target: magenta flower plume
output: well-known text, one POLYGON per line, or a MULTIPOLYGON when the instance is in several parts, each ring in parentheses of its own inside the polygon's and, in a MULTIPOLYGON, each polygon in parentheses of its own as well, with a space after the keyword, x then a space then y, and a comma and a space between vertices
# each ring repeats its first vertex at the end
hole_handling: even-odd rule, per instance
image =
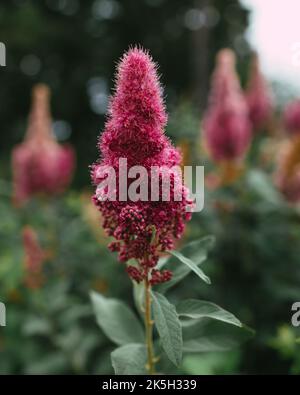
POLYGON ((300 133, 300 99, 296 100, 295 100, 287 105, 283 115, 285 128, 286 128, 287 132, 292 135, 299 135, 300 133))
MULTIPOLYGON (((171 182, 170 201, 162 201, 161 194, 158 201, 150 201, 133 200, 121 201, 119 187, 120 174, 119 159, 127 159, 128 168, 137 165, 143 166, 149 176, 152 166, 158 166, 160 176, 173 166, 180 164, 181 158, 180 154, 172 145, 164 133, 167 117, 162 96, 162 91, 157 74, 156 67, 148 53, 139 48, 129 49, 120 62, 118 68, 115 93, 111 99, 107 122, 99 141, 99 149, 102 155, 102 160, 92 166, 92 178, 95 185, 99 185, 104 177, 98 173, 103 166, 112 166, 116 173, 117 197, 116 201, 102 201, 96 193, 92 199, 100 211, 104 220, 103 226, 107 233, 117 239, 108 246, 113 251, 117 251, 119 260, 124 262, 134 259, 137 265, 126 266, 129 276, 138 282, 148 278, 153 285, 171 279, 171 274, 168 270, 161 271, 155 268, 161 253, 174 247, 174 239, 180 238, 184 230, 185 223, 192 215, 185 209, 193 203, 188 198, 188 190, 178 180, 175 174, 171 174, 171 182), (179 187, 182 193, 182 200, 176 202, 173 195, 179 187)), ((129 186, 134 181, 128 177, 127 181, 129 186)))
POLYGON ((14 182, 14 200, 18 205, 26 201, 34 195, 39 194, 55 195, 64 191, 69 184, 73 174, 75 162, 75 155, 73 149, 68 145, 62 146, 57 143, 52 133, 50 112, 49 107, 49 90, 46 85, 38 84, 33 91, 33 99, 31 112, 29 118, 28 127, 24 142, 14 148, 12 155, 12 162, 14 182))
POLYGON ((259 60, 257 55, 255 54, 252 60, 250 72, 250 76, 246 93, 246 100, 248 105, 249 111, 249 115, 252 125, 255 130, 258 130, 265 126, 270 119, 273 107, 272 102, 270 90, 260 70, 259 60))
POLYGON ((210 98, 208 108, 204 117, 203 125, 204 131, 204 137, 207 148, 212 158, 217 162, 238 160, 243 157, 249 145, 251 134, 250 124, 248 116, 248 111, 245 99, 242 93, 240 85, 235 69, 235 55, 230 49, 225 49, 220 51, 217 57, 217 64, 212 78, 210 98))

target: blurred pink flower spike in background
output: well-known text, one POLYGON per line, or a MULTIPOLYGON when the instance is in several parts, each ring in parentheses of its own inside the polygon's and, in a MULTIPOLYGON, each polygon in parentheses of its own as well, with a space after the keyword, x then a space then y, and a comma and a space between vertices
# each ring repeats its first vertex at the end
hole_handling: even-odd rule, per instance
POLYGON ((212 75, 211 88, 208 107, 204 116, 203 124, 204 136, 204 143, 212 159, 220 166, 224 183, 231 182, 238 175, 237 167, 245 155, 251 140, 251 127, 246 100, 241 89, 239 80, 235 68, 235 55, 231 49, 223 49, 218 53, 216 67, 212 75))
POLYGON ((29 117, 28 126, 24 141, 15 147, 12 154, 12 162, 14 186, 14 202, 18 205, 24 203, 33 196, 41 194, 46 195, 54 195, 62 193, 69 186, 74 172, 75 164, 75 154, 72 146, 58 144, 52 132, 52 123, 49 106, 50 94, 49 88, 45 85, 39 84, 33 88, 32 105, 29 117))

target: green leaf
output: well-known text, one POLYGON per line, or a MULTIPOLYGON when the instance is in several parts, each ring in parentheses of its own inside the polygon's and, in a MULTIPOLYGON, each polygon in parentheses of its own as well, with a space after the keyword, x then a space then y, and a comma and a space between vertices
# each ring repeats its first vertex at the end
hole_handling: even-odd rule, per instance
MULTIPOLYGON (((215 241, 214 237, 208 236, 201 239, 192 241, 183 247, 180 251, 183 255, 191 260, 198 266, 202 264, 206 260, 208 252, 212 247, 215 241)), ((176 257, 171 256, 167 259, 161 260, 159 261, 160 269, 166 265, 172 271, 173 275, 171 280, 163 284, 157 286, 156 289, 161 293, 165 292, 172 287, 182 280, 191 272, 191 268, 186 265, 178 265, 178 261, 176 257)))
POLYGON ((128 375, 132 374, 141 375, 147 373, 146 368, 147 357, 146 348, 143 344, 128 344, 118 348, 111 353, 111 357, 112 365, 114 369, 116 375, 128 375))
POLYGON ((247 177, 247 181, 250 188, 258 195, 267 202, 276 205, 282 204, 282 199, 280 195, 272 183, 269 177, 268 177, 261 171, 257 170, 253 170, 248 173, 247 177))
POLYGON ((198 275, 198 277, 208 284, 211 284, 211 282, 208 276, 206 276, 204 272, 198 267, 196 263, 195 263, 190 259, 181 254, 180 252, 176 251, 170 251, 169 253, 176 257, 178 259, 183 263, 189 267, 194 273, 198 275))
POLYGON ((207 254, 210 249, 212 249, 215 243, 215 237, 213 236, 207 236, 200 239, 197 239, 190 242, 183 247, 180 251, 182 254, 190 259, 198 265, 202 263, 207 257, 207 254))
POLYGON ((32 315, 29 320, 25 322, 24 326, 23 327, 23 331, 24 335, 29 336, 49 336, 51 333, 51 325, 49 321, 45 318, 33 317, 32 315))
POLYGON ((250 329, 244 326, 242 328, 234 325, 228 325, 227 323, 206 318, 196 321, 191 325, 183 326, 183 351, 191 353, 222 351, 227 351, 235 348, 252 337, 254 332, 250 329))
POLYGON ((238 371, 238 368, 241 356, 239 350, 231 351, 225 352, 213 352, 197 354, 190 354, 185 357, 183 361, 182 367, 184 374, 193 375, 218 375, 231 374, 234 372, 238 371))
POLYGON ((209 318, 225 322, 239 327, 243 327, 241 323, 234 315, 218 306, 215 304, 210 302, 192 299, 181 301, 176 307, 177 312, 180 317, 185 317, 193 319, 209 318))
POLYGON ((60 372, 65 371, 69 368, 67 357, 60 351, 56 350, 57 351, 50 353, 49 351, 46 355, 40 356, 37 360, 31 361, 26 364, 25 370, 25 374, 33 375, 60 374, 60 372))
POLYGON ((134 281, 133 282, 133 295, 136 308, 138 310, 139 314, 143 315, 144 313, 144 308, 145 290, 144 285, 143 283, 139 283, 139 284, 134 281))
POLYGON ((107 298, 100 294, 91 291, 91 298, 98 325, 99 325, 108 338, 118 345, 122 345, 132 343, 143 342, 144 338, 144 333, 141 325, 137 318, 128 306, 119 300, 107 298))
POLYGON ((153 311, 155 324, 159 334, 161 340, 161 344, 168 357, 176 366, 180 365, 182 357, 182 330, 180 322, 174 305, 170 304, 166 298, 162 295, 156 292, 152 292, 153 304, 153 311))
POLYGON ((160 258, 156 266, 157 269, 160 270, 167 264, 171 257, 172 256, 164 256, 160 257, 160 258))

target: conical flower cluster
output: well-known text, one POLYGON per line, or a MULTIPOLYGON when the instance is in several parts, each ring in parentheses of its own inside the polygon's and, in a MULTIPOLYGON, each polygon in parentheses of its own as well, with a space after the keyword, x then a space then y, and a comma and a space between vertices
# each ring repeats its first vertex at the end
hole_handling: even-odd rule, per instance
POLYGON ((52 132, 50 111, 49 108, 49 90, 46 85, 39 84, 33 89, 32 108, 29 118, 28 127, 24 142, 17 146, 13 151, 12 160, 14 183, 14 199, 17 204, 23 203, 34 195, 39 194, 53 195, 63 192, 70 182, 73 174, 75 162, 75 155, 73 149, 69 146, 62 146, 58 144, 52 132))
MULTIPOLYGON (((171 181, 170 201, 162 201, 161 195, 159 201, 150 201, 151 188, 149 183, 149 201, 133 200, 121 201, 119 197, 119 181, 122 176, 119 164, 119 159, 127 159, 128 169, 139 164, 145 168, 149 177, 152 166, 157 166, 160 175, 181 162, 181 155, 172 145, 164 133, 167 117, 163 101, 161 88, 157 75, 156 67, 148 53, 137 48, 128 51, 121 60, 118 68, 115 93, 111 100, 107 122, 99 142, 99 148, 103 158, 92 167, 92 178, 95 185, 99 185, 103 180, 103 176, 99 176, 99 168, 106 166, 112 166, 116 172, 117 184, 117 201, 103 201, 95 194, 93 200, 101 212, 104 219, 103 226, 109 235, 113 236, 116 240, 110 246, 111 251, 118 251, 120 261, 126 262, 133 258, 138 266, 128 266, 127 270, 130 276, 138 282, 148 277, 153 284, 169 280, 171 275, 168 271, 160 271, 155 269, 160 253, 173 248, 173 239, 181 237, 185 226, 185 222, 192 215, 185 209, 192 204, 188 199, 188 191, 178 180, 175 174, 172 174, 171 181), (176 188, 180 188, 182 192, 182 201, 173 200, 176 188)), ((129 187, 133 179, 127 178, 129 187)))
POLYGON ((252 59, 250 71, 250 76, 246 92, 246 100, 248 105, 249 111, 249 116, 254 130, 259 130, 267 125, 272 113, 272 101, 271 97, 270 90, 261 72, 259 62, 258 56, 255 54, 252 59))
POLYGON ((234 161, 241 159, 244 155, 250 143, 251 131, 246 102, 235 70, 235 55, 230 49, 224 49, 219 52, 217 56, 217 65, 212 77, 210 98, 208 108, 205 115, 203 124, 205 144, 213 160, 217 162, 234 161))

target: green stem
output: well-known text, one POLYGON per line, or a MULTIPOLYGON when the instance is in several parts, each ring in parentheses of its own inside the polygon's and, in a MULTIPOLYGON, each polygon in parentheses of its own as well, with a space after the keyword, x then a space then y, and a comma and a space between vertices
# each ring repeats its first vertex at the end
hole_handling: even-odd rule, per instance
POLYGON ((155 374, 155 361, 153 347, 153 322, 151 316, 151 286, 147 277, 145 280, 145 324, 146 336, 147 358, 147 369, 150 375, 155 374))

